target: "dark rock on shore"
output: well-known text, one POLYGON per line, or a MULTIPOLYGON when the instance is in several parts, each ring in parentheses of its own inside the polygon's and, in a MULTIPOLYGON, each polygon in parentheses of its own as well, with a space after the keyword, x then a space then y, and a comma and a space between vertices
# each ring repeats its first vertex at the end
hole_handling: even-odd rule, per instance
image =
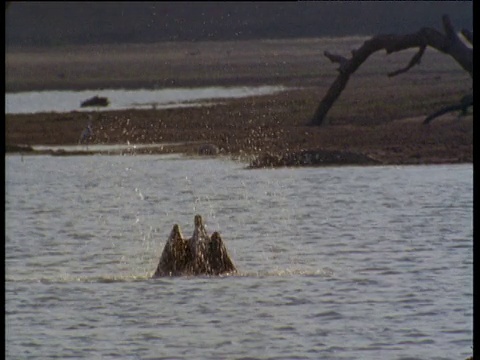
POLYGON ((91 98, 86 100, 81 103, 81 107, 105 107, 109 105, 109 99, 105 97, 104 97, 95 96, 91 98))
POLYGON ((209 156, 219 155, 220 151, 219 147, 213 144, 205 144, 201 146, 200 146, 198 150, 198 154, 200 155, 209 156))

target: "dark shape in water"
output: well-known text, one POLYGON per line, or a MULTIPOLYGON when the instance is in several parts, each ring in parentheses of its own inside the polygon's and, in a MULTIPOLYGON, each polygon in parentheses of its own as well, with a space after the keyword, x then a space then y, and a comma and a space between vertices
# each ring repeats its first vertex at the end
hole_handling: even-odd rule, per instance
POLYGON ((220 149, 215 144, 207 143, 209 144, 204 144, 199 147, 198 152, 199 155, 212 156, 217 155, 220 153, 220 149))
POLYGON ((163 251, 158 265, 153 277, 192 275, 219 275, 229 273, 234 273, 237 271, 218 232, 214 232, 211 237, 207 234, 201 215, 196 215, 194 219, 195 228, 191 239, 184 239, 178 225, 174 225, 163 251))
POLYGON ((109 105, 109 99, 105 97, 103 97, 95 96, 91 98, 86 100, 81 103, 81 107, 94 107, 98 106, 101 107, 105 107, 109 105))

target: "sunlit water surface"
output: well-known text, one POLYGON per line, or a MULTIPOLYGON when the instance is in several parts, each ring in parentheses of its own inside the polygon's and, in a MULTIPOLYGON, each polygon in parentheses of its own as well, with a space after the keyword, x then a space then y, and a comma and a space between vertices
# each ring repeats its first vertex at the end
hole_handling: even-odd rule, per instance
POLYGON ((44 112, 56 112, 61 113, 75 111, 110 110, 141 109, 164 109, 207 105, 211 103, 217 103, 225 99, 267 95, 287 90, 287 88, 280 86, 265 86, 254 87, 216 87, 194 88, 172 88, 148 90, 144 89, 127 90, 123 89, 109 89, 74 91, 39 91, 12 93, 5 93, 5 114, 39 113, 44 112), (106 107, 81 107, 82 102, 95 96, 106 97, 110 104, 106 107))
POLYGON ((244 164, 222 159, 194 159, 175 156, 97 156, 83 157, 6 156, 6 284, 6 358, 172 359, 462 359, 472 354, 472 165, 396 167, 343 167, 261 170, 244 170, 244 164), (150 279, 173 224, 178 223, 186 235, 191 235, 195 213, 203 214, 209 233, 219 230, 240 272, 236 276, 150 279))

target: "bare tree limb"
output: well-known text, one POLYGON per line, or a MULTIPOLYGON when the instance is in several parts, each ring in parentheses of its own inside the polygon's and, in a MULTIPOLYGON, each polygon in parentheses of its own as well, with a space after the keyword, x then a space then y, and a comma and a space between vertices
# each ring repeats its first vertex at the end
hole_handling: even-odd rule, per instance
POLYGON ((453 42, 457 40, 455 39, 458 39, 458 37, 454 29, 448 16, 447 15, 443 15, 442 18, 442 20, 445 32, 449 40, 453 42))
POLYGON ((342 72, 342 67, 346 65, 348 61, 348 60, 346 57, 338 55, 333 54, 325 50, 324 55, 332 62, 341 64, 339 65, 341 66, 337 69, 341 72, 342 72))
POLYGON ((350 58, 335 54, 325 51, 324 55, 331 61, 340 64, 338 76, 329 89, 317 108, 309 124, 319 126, 328 124, 327 114, 333 104, 347 85, 350 75, 354 73, 369 56, 375 52, 385 50, 387 54, 397 52, 411 48, 419 48, 419 51, 413 56, 408 65, 404 68, 388 74, 390 76, 394 76, 406 72, 415 65, 419 64, 427 46, 431 47, 441 52, 452 56, 463 69, 473 78, 473 49, 467 46, 459 37, 455 31, 447 15, 443 15, 442 20, 445 34, 431 28, 423 28, 416 32, 411 34, 397 35, 393 34, 381 35, 375 36, 368 40, 359 48, 353 51, 350 58))
POLYGON ((390 73, 388 75, 389 77, 393 77, 402 73, 406 73, 409 69, 418 64, 420 64, 421 58, 425 52, 426 46, 421 46, 423 47, 420 47, 418 52, 413 56, 409 63, 406 67, 390 73))
POLYGON ((471 94, 464 96, 461 100, 459 104, 456 104, 445 107, 430 115, 424 120, 423 124, 428 124, 434 119, 438 117, 447 113, 457 111, 461 111, 461 115, 464 116, 467 114, 468 107, 473 106, 473 96, 474 95, 471 94))
POLYGON ((462 29, 462 34, 468 42, 472 45, 473 45, 473 32, 466 29, 462 29))

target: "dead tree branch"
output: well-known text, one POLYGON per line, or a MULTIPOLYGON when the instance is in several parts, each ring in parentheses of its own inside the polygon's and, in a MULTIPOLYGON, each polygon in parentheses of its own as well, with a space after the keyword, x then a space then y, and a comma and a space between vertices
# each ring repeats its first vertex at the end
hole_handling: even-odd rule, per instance
MULTIPOLYGON (((350 77, 367 59, 373 53, 381 50, 385 50, 387 55, 396 52, 412 48, 419 48, 418 52, 414 55, 406 67, 388 74, 388 76, 395 76, 406 72, 414 66, 419 64, 427 46, 431 47, 441 52, 452 56, 463 69, 473 78, 473 49, 469 47, 459 38, 452 25, 448 16, 444 15, 442 18, 444 30, 444 34, 432 28, 423 28, 416 32, 411 34, 399 35, 392 34, 375 36, 368 40, 359 48, 353 51, 351 57, 347 58, 343 56, 325 51, 324 54, 331 62, 340 64, 338 69, 339 73, 337 77, 320 103, 310 122, 311 125, 319 126, 328 124, 328 120, 326 116, 331 107, 340 95, 346 86, 350 77)), ((473 42, 473 34, 465 30, 462 33, 468 41, 473 42)))
POLYGON ((468 42, 472 45, 473 45, 473 32, 470 31, 466 29, 463 29, 462 32, 462 34, 468 42))
POLYGON ((424 120, 423 124, 428 124, 434 119, 438 117, 447 113, 457 111, 461 111, 461 116, 463 116, 467 115, 467 111, 470 106, 473 106, 473 96, 474 95, 471 94, 464 96, 461 100, 459 104, 455 104, 453 105, 447 106, 430 115, 424 120))
POLYGON ((409 69, 418 64, 420 64, 421 60, 421 58, 425 52, 426 46, 421 46, 423 47, 420 47, 418 52, 413 56, 409 63, 406 67, 390 73, 388 75, 389 77, 393 77, 402 73, 406 73, 409 69))

